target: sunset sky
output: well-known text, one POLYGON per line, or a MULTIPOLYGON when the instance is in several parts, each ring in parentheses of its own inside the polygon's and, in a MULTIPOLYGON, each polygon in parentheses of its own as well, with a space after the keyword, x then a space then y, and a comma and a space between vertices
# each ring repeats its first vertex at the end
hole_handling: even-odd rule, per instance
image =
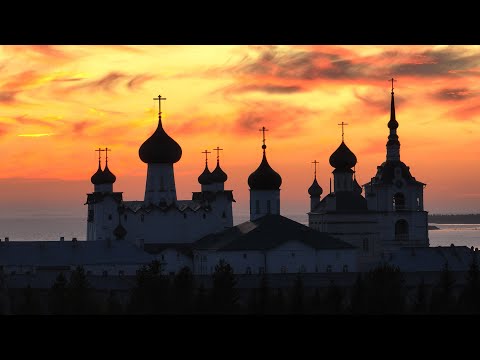
MULTIPOLYGON (((156 128, 158 105, 152 98, 160 94, 168 99, 162 103, 164 129, 183 147, 182 159, 174 166, 178 199, 190 199, 192 191, 200 191, 197 179, 204 167, 203 150, 221 146, 221 166, 228 175, 226 188, 235 191, 234 215, 248 212, 248 176, 261 162, 261 126, 267 126, 267 157, 270 164, 283 178, 281 197, 283 214, 309 212, 309 200, 307 190, 313 179, 313 160, 318 160, 317 179, 327 194, 332 170, 327 160, 341 142, 340 122, 345 121, 345 142, 357 157, 357 178, 361 184, 368 182, 385 158, 390 102, 390 77, 396 78, 395 89, 396 111, 402 161, 409 165, 413 176, 425 184, 425 209, 431 213, 459 213, 480 212, 480 156, 478 122, 480 114, 480 46, 188 46, 4 46, 0 47, 0 146, 1 154, 0 191, 1 201, 0 216, 35 215, 86 215, 86 193, 94 190, 89 178, 97 169, 97 147, 113 148, 109 158, 109 167, 117 177, 113 190, 122 192, 125 200, 143 200, 147 165, 138 158, 138 148, 156 128)), ((215 159, 212 153, 210 164, 213 171, 215 159)))

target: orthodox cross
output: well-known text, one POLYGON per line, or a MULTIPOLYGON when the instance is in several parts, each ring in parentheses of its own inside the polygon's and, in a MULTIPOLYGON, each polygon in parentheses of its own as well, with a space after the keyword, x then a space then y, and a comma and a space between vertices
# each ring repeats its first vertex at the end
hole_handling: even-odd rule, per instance
POLYGON ((263 126, 260 130, 259 128, 259 131, 262 131, 263 141, 263 145, 265 145, 265 132, 269 130, 267 129, 263 126))
POLYGON ((392 77, 392 78, 387 81, 391 81, 392 85, 392 91, 391 89, 393 95, 394 85, 394 81, 398 81, 392 77))
POLYGON ((161 116, 161 102, 162 100, 166 100, 166 98, 162 98, 161 95, 160 96, 159 94, 157 98, 153 98, 153 100, 159 101, 159 116, 161 116))
POLYGON ((99 153, 99 163, 100 165, 101 157, 101 152, 106 150, 99 148, 95 150, 95 151, 99 153))
POLYGON ((205 159, 207 165, 208 159, 208 154, 210 153, 212 153, 206 150, 205 151, 201 152, 205 154, 205 159))
POLYGON ((319 162, 315 160, 311 163, 314 163, 314 176, 316 179, 316 169, 317 165, 319 162))
POLYGON ((102 150, 106 152, 106 166, 108 162, 108 151, 113 151, 107 147, 106 146, 105 150, 102 150))
POLYGON ((218 147, 212 150, 218 151, 217 152, 217 163, 219 160, 219 151, 224 150, 222 149, 217 146, 218 147))
POLYGON ((344 140, 344 126, 349 124, 347 123, 345 123, 342 121, 343 122, 337 125, 341 125, 342 127, 342 143, 344 140))

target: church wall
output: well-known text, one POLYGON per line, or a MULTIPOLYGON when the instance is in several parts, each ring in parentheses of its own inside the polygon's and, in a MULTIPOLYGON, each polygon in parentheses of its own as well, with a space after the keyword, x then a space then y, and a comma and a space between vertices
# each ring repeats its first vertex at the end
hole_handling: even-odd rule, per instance
POLYGON ((118 223, 118 205, 116 201, 111 197, 107 196, 100 202, 92 204, 94 213, 94 221, 93 225, 94 229, 93 230, 91 226, 87 231, 87 240, 101 240, 114 239, 113 232, 118 223))
POLYGON ((225 260, 232 267, 235 274, 247 274, 248 270, 253 274, 260 274, 261 268, 265 267, 265 255, 260 251, 245 250, 233 251, 196 250, 194 259, 195 267, 195 274, 211 274, 215 271, 215 267, 221 259, 225 260))
POLYGON ((250 190, 250 220, 254 220, 267 214, 280 214, 280 190, 250 190), (270 203, 270 211, 268 208, 268 203, 270 203), (257 208, 257 200, 259 205, 257 208))
POLYGON ((174 175, 173 164, 161 164, 154 163, 148 164, 145 194, 145 201, 157 204, 159 201, 163 200, 169 203, 177 199, 176 196, 176 191, 174 175))
POLYGON ((173 248, 169 248, 155 255, 155 258, 162 263, 162 269, 164 274, 175 274, 179 272, 183 267, 189 267, 193 273, 193 262, 192 258, 177 250, 173 248))

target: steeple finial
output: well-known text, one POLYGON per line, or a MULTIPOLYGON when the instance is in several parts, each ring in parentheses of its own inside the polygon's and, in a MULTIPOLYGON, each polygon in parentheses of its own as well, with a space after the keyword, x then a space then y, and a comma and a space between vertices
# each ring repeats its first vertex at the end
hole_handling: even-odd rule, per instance
POLYGON ((315 160, 312 162, 314 165, 314 179, 316 179, 316 169, 317 165, 319 162, 315 160))
POLYGON ((218 151, 217 152, 217 165, 219 162, 219 151, 224 150, 222 149, 217 146, 218 147, 212 150, 218 151))
POLYGON ((205 154, 205 160, 207 166, 208 163, 208 154, 210 153, 212 153, 207 150, 204 150, 206 151, 201 152, 205 154))
POLYGON ((262 148, 265 153, 266 146, 265 141, 265 132, 269 130, 264 127, 266 126, 262 126, 262 128, 258 130, 262 132, 263 143, 262 148))
POLYGON ((342 127, 342 143, 344 140, 344 126, 348 125, 348 123, 345 123, 342 121, 343 122, 337 125, 341 125, 342 127))
POLYGON ((394 88, 393 83, 397 80, 392 77, 389 81, 391 81, 392 86, 391 95, 391 106, 390 119, 388 123, 388 128, 390 129, 388 138, 387 147, 387 160, 396 161, 400 161, 400 144, 398 140, 397 129, 399 125, 396 119, 395 109, 394 94, 394 88))
POLYGON ((108 151, 113 151, 107 147, 103 150, 101 150, 106 152, 106 166, 108 166, 108 151))
POLYGON ((392 77, 392 78, 387 81, 391 81, 392 85, 391 93, 393 96, 394 92, 394 81, 398 81, 392 77))
POLYGON ((159 102, 159 110, 158 114, 159 118, 159 122, 161 125, 161 116, 162 112, 161 111, 161 102, 162 100, 166 100, 166 98, 162 98, 161 95, 158 95, 158 97, 152 99, 159 102))
POLYGON ((99 169, 101 166, 101 152, 106 150, 99 148, 95 150, 95 151, 99 153, 98 162, 99 160, 99 169))

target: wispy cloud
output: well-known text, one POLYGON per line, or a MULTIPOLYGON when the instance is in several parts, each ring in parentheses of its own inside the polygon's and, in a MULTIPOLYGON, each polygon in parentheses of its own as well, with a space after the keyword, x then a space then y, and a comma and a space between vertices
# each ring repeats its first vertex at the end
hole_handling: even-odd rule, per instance
POLYGON ((469 99, 473 97, 478 96, 480 93, 479 91, 472 91, 471 89, 465 88, 447 88, 441 89, 432 94, 432 98, 443 101, 448 100, 459 101, 469 99))
POLYGON ((16 136, 23 137, 42 137, 51 136, 55 134, 53 133, 34 133, 30 134, 19 134, 16 136))

